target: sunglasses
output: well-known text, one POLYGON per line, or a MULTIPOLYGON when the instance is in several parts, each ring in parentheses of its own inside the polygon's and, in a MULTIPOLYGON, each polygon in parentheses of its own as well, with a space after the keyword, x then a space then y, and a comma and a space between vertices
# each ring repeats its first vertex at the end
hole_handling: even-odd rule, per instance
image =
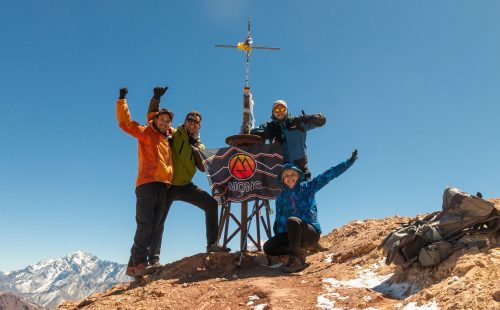
POLYGON ((274 112, 277 113, 283 113, 287 111, 288 110, 284 107, 280 107, 282 108, 274 108, 274 112))
POLYGON ((194 124, 199 125, 200 123, 201 122, 197 120, 192 118, 188 118, 185 120, 189 123, 196 123, 194 124))

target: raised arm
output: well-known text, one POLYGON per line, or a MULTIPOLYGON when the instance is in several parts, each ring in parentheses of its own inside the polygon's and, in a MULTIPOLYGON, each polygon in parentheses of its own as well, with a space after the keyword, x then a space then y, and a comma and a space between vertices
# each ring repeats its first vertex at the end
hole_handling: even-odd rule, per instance
POLYGON ((299 118, 303 125, 303 126, 306 130, 310 130, 319 127, 323 126, 326 122, 326 118, 325 117, 322 113, 312 114, 306 114, 302 109, 302 114, 299 118))
POLYGON ((304 183, 305 187, 310 190, 314 192, 318 191, 332 180, 337 177, 344 173, 348 168, 350 168, 357 159, 357 154, 358 154, 357 150, 354 150, 351 155, 351 156, 348 160, 330 168, 321 174, 312 179, 312 180, 304 183))
POLYGON ((119 99, 116 104, 116 114, 118 123, 120 128, 131 135, 139 139, 141 135, 145 128, 138 123, 132 120, 126 100, 126 96, 129 90, 125 87, 120 89, 119 99))
POLYGON ((161 98, 166 92, 168 89, 168 87, 164 87, 158 86, 153 89, 153 96, 150 101, 150 104, 148 109, 147 118, 148 120, 154 117, 154 116, 159 110, 159 109, 161 98))

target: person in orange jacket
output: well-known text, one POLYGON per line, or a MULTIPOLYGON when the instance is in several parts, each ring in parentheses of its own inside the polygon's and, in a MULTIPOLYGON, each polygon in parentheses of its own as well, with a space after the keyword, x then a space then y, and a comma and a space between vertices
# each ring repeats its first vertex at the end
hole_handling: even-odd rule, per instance
MULTIPOLYGON (((169 109, 161 109, 147 114, 148 124, 144 126, 132 120, 130 114, 126 100, 128 88, 121 88, 119 98, 116 104, 117 119, 120 128, 138 140, 138 158, 139 168, 136 183, 136 220, 137 226, 126 274, 133 277, 142 276, 152 273, 160 265, 159 260, 163 228, 161 224, 161 220, 165 211, 168 190, 172 182, 173 176, 173 165, 172 154, 168 139, 170 138, 173 131, 171 124, 174 115, 169 109)), ((168 87, 155 87, 153 97, 150 104, 155 103, 159 104, 160 98, 166 91, 168 87)))

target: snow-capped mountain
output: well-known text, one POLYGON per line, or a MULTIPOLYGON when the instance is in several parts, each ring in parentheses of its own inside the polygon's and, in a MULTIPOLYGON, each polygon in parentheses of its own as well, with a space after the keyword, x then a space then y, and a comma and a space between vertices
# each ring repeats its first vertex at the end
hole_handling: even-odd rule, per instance
POLYGON ((91 254, 82 251, 78 251, 61 258, 44 260, 29 266, 24 269, 3 274, 0 274, 0 291, 10 292, 34 303, 48 307, 55 307, 60 304, 63 300, 80 300, 92 293, 104 291, 117 283, 127 282, 131 279, 125 275, 126 266, 113 262, 101 260, 91 254))
POLYGON ((30 303, 15 295, 11 293, 0 292, 0 309, 5 310, 17 310, 21 309, 26 310, 43 310, 47 308, 41 306, 30 303))

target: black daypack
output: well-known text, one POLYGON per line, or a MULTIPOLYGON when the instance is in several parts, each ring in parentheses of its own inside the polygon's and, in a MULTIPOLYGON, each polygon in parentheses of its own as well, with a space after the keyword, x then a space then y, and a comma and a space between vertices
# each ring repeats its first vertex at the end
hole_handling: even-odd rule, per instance
POLYGON ((483 241, 465 243, 457 241, 466 234, 476 234, 500 231, 500 212, 495 208, 494 203, 466 193, 454 188, 446 188, 443 195, 442 211, 430 214, 422 219, 416 218, 411 220, 407 223, 402 223, 401 227, 390 233, 378 248, 383 248, 386 258, 386 265, 393 263, 407 268, 417 261, 420 266, 427 267, 435 266, 448 257, 455 251, 466 246, 474 246, 483 247, 487 244, 483 241))

